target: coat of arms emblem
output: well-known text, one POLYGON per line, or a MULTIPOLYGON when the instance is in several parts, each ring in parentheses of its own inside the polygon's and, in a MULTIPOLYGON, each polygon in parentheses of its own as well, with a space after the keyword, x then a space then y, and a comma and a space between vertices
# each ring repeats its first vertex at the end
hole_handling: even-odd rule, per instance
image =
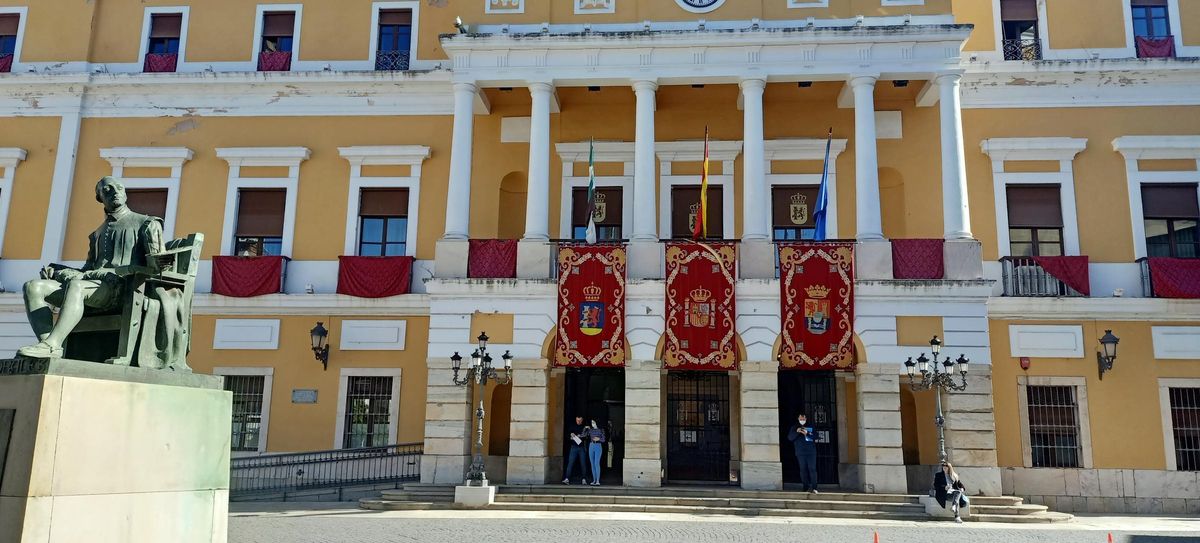
POLYGON ((686 305, 685 309, 687 316, 686 325, 690 327, 699 328, 715 328, 715 302, 711 297, 711 292, 705 288, 701 287, 690 292, 686 301, 686 305))
POLYGON ((693 204, 689 207, 688 222, 688 233, 695 232, 696 222, 699 215, 701 206, 699 202, 693 204))
POLYGON ((594 283, 582 289, 584 296, 584 302, 580 304, 579 321, 579 326, 582 333, 586 335, 593 336, 600 334, 603 330, 605 319, 605 304, 599 300, 603 290, 594 283))
POLYGON ((804 319, 807 330, 813 334, 822 334, 826 332, 829 326, 830 302, 827 298, 830 289, 822 285, 814 285, 804 289, 808 296, 804 301, 804 319))
POLYGON ((807 222, 809 218, 809 209, 807 201, 807 196, 802 194, 792 194, 790 199, 789 218, 794 225, 801 225, 807 222))
POLYGON ((606 198, 604 193, 597 192, 594 196, 593 209, 593 214, 592 218, 595 223, 602 223, 606 218, 606 198))

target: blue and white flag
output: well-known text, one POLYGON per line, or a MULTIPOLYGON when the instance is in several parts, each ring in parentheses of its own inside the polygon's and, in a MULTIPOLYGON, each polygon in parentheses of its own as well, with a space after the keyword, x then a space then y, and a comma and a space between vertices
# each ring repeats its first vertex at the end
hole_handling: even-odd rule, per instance
POLYGON ((815 226, 814 241, 825 241, 827 237, 828 178, 830 150, 831 146, 833 129, 831 127, 829 130, 825 153, 823 170, 816 203, 814 217, 815 226))

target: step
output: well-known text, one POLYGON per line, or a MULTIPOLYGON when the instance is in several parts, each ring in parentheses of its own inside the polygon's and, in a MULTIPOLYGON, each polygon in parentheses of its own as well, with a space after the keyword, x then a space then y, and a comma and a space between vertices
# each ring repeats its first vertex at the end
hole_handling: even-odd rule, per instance
POLYGON ((1034 505, 1000 506, 976 505, 973 499, 970 508, 972 514, 990 514, 1013 515, 1029 515, 1048 512, 1049 510, 1046 506, 1034 505))
POLYGON ((747 516, 771 516, 837 518, 879 519, 894 520, 924 520, 928 518, 923 512, 892 512, 849 510, 829 510, 754 508, 730 507, 706 507, 662 505, 594 504, 560 503, 496 503, 488 508, 498 510, 560 512, 567 511, 664 513, 747 516))
POLYGON ((568 495, 643 496, 668 497, 745 499, 795 500, 846 501, 864 501, 894 503, 917 504, 919 497, 914 495, 886 494, 868 494, 833 491, 814 494, 803 492, 771 491, 755 491, 751 490, 673 487, 643 488, 608 486, 595 487, 583 485, 549 485, 499 485, 497 494, 541 494, 550 493, 568 495))
POLYGON ((412 493, 400 491, 385 492, 381 493, 380 499, 391 501, 431 502, 453 502, 455 498, 454 494, 432 494, 412 493))
POLYGON ((1054 512, 1043 512, 1043 513, 1019 515, 989 514, 971 514, 968 520, 972 522, 1015 523, 1051 523, 1068 522, 1075 518, 1070 514, 1054 512))
POLYGON ((645 496, 597 495, 530 494, 497 494, 497 502, 508 503, 582 504, 601 504, 647 506, 672 506, 718 508, 815 510, 828 511, 872 511, 910 513, 923 513, 923 506, 916 504, 838 500, 818 500, 814 499, 800 500, 745 498, 732 498, 645 496))
POLYGON ((451 505, 450 503, 440 502, 436 503, 430 502, 400 501, 377 499, 361 499, 359 502, 359 507, 367 510, 385 510, 389 511, 410 510, 429 510, 448 509, 451 505))

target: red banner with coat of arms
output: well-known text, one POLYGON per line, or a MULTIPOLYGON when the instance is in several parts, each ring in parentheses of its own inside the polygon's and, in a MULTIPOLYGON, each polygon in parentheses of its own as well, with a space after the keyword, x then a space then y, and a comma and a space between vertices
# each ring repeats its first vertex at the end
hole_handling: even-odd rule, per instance
POLYGON ((625 295, 626 253, 624 247, 611 245, 568 245, 561 248, 558 255, 558 316, 554 364, 558 366, 585 367, 602 367, 623 366, 626 358, 625 321, 625 295))
POLYGON ((854 286, 853 245, 849 243, 787 243, 779 245, 779 265, 781 292, 782 339, 780 349, 780 364, 783 369, 803 369, 812 370, 849 369, 854 363, 853 324, 854 286))
POLYGON ((666 336, 663 355, 665 367, 671 369, 708 370, 735 370, 738 364, 735 328, 735 269, 736 249, 733 243, 689 243, 670 243, 666 249, 666 336))

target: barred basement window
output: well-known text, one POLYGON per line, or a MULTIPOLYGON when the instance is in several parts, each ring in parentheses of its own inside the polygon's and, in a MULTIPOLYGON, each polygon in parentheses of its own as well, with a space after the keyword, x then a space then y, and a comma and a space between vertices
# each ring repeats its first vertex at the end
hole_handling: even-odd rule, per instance
POLYGON ((258 452, 260 443, 265 376, 224 376, 224 382, 225 390, 233 393, 232 404, 232 433, 231 450, 258 452))
POLYGON ((342 448, 374 447, 387 445, 389 434, 389 415, 393 377, 378 377, 348 376, 345 421, 342 448))
POLYGON ((1075 468, 1082 467, 1081 461, 1079 415, 1075 386, 1032 386, 1027 386, 1028 412, 1032 467, 1075 468))
POLYGON ((1181 471, 1200 471, 1200 388, 1169 388, 1169 395, 1174 438, 1177 469, 1181 471))

